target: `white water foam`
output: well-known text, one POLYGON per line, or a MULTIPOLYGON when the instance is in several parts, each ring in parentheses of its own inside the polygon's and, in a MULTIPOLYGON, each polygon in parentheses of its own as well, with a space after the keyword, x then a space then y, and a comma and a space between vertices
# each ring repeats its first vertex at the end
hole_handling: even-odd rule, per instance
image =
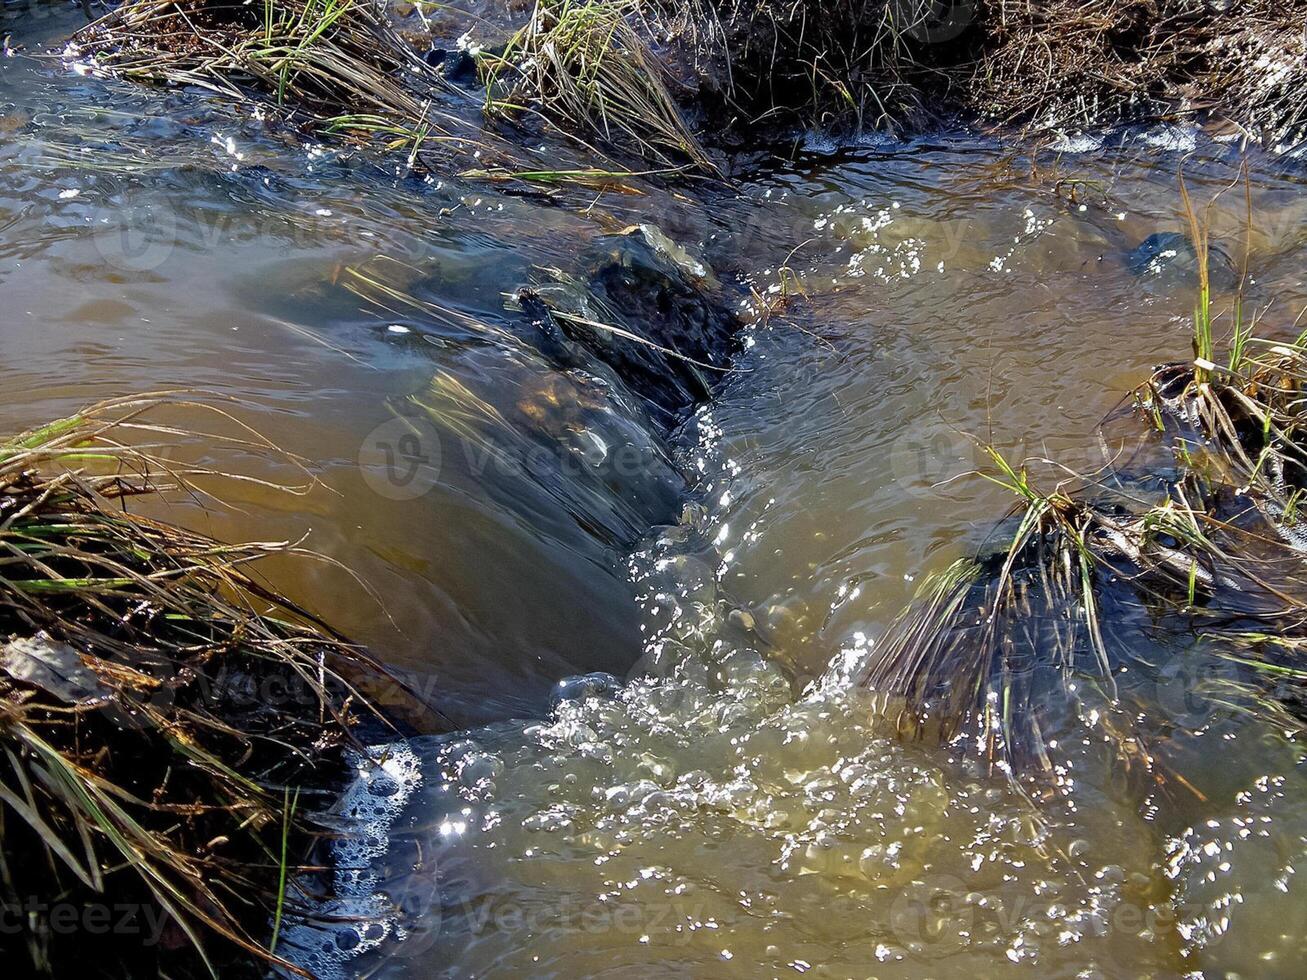
POLYGON ((331 897, 312 910, 312 915, 283 929, 279 954, 322 980, 343 980, 347 975, 344 964, 381 945, 388 937, 405 938, 399 909, 382 893, 376 867, 386 851, 393 826, 422 781, 421 760, 406 740, 349 752, 345 760, 355 776, 337 802, 319 819, 343 835, 331 844, 331 897))

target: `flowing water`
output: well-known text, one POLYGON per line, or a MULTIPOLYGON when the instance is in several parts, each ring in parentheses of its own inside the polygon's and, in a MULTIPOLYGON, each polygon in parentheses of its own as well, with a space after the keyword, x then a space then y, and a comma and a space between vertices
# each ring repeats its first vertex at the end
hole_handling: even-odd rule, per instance
MULTIPOLYGON (((1143 680, 1155 715, 1173 724, 1194 791, 1144 792, 1103 763, 1083 731, 1066 745, 1063 788, 1038 807, 966 750, 888 740, 868 696, 839 683, 840 665, 868 653, 921 580, 990 537, 1013 501, 969 472, 981 464, 976 435, 1007 453, 1093 467, 1097 424, 1157 363, 1187 356, 1192 282, 1132 268, 1128 253, 1152 233, 1179 230, 1177 169, 1201 201, 1237 180, 1243 155, 1196 134, 1159 131, 1027 157, 970 133, 832 147, 816 141, 761 158, 733 185, 542 200, 443 175, 420 177, 343 147, 305 145, 248 112, 202 94, 143 90, 18 56, 0 59, 0 422, 11 432, 115 394, 165 390, 233 397, 225 407, 302 462, 318 484, 300 495, 245 482, 216 489, 227 506, 180 499, 164 515, 227 539, 300 540, 332 562, 277 559, 264 572, 276 585, 370 647, 459 733, 415 737, 365 774, 346 804, 373 822, 373 838, 340 853, 343 911, 377 911, 382 896, 405 911, 365 925, 293 932, 294 955, 323 976, 1068 976, 1297 976, 1307 947, 1307 903, 1294 871, 1307 853, 1304 773, 1280 734, 1195 701, 1183 662, 1162 661, 1143 680), (645 222, 685 248, 746 321, 729 373, 713 374, 713 396, 682 421, 652 407, 596 358, 560 354, 525 328, 511 298, 522 285, 588 277, 618 231, 645 222)), ((1307 188, 1296 160, 1251 156, 1249 222, 1239 186, 1216 206, 1215 236, 1247 266, 1267 330, 1288 335, 1307 298, 1300 271, 1307 230, 1307 188)), ((229 450, 196 436, 177 447, 178 457, 285 484, 304 476, 281 457, 229 450)), ((61 11, 16 25, 27 44, 58 43, 76 23, 61 11)))

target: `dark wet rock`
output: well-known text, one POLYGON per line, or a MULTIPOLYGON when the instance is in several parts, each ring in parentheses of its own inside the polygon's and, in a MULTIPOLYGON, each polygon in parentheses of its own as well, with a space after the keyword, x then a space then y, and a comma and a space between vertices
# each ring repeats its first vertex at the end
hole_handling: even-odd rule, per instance
POLYGON ((640 379, 632 386, 663 406, 681 412, 709 395, 714 376, 713 367, 725 368, 737 322, 709 268, 651 225, 641 225, 597 241, 591 273, 592 289, 630 323, 640 327, 635 333, 678 354, 681 359, 617 337, 611 338, 610 360, 623 376, 640 379))
POLYGON ((685 484, 644 401, 629 392, 607 366, 590 357, 588 364, 574 364, 526 346, 507 350, 496 346, 478 345, 443 355, 444 368, 412 402, 436 428, 431 440, 441 447, 441 474, 452 486, 466 480, 507 511, 528 516, 537 533, 602 564, 610 550, 626 552, 654 526, 672 520, 680 506, 685 484))
POLYGON ((443 77, 451 83, 467 87, 476 86, 480 83, 476 60, 466 49, 432 46, 423 56, 428 65, 438 68, 443 77))
POLYGON ((515 306, 535 318, 543 333, 558 332, 545 341, 557 345, 578 344, 611 367, 627 386, 662 411, 668 422, 682 418, 694 405, 707 398, 720 371, 727 367, 737 321, 722 287, 706 263, 650 225, 640 225, 597 239, 584 262, 584 281, 555 270, 546 270, 552 280, 519 291, 515 306))
MULTIPOLYGON (((1199 262, 1196 248, 1188 236, 1176 231, 1152 234, 1126 256, 1127 266, 1135 276, 1169 286, 1197 286, 1199 282, 1199 262)), ((1234 264, 1227 252, 1218 245, 1210 245, 1208 271, 1212 288, 1219 291, 1231 290, 1237 287, 1239 280, 1234 264)))

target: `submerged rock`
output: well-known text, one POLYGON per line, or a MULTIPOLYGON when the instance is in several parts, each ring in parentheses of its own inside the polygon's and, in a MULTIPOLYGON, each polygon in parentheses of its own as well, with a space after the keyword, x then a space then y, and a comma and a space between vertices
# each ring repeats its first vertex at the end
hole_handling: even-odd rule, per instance
POLYGON ((621 679, 609 673, 601 672, 593 673, 565 678, 556 685, 550 697, 550 709, 555 710, 562 704, 572 701, 582 701, 589 698, 613 698, 623 687, 621 679))
POLYGON ((567 363, 551 351, 522 347, 511 351, 487 344, 452 353, 424 391, 414 395, 410 402, 435 428, 434 439, 442 448, 442 478, 466 480, 509 511, 520 513, 538 530, 573 548, 584 548, 587 538, 602 547, 593 557, 601 562, 604 548, 628 549, 644 536, 649 526, 669 522, 678 510, 685 484, 642 401, 627 392, 602 363, 567 363))
POLYGON ((665 234, 656 225, 642 223, 623 230, 620 235, 627 239, 633 239, 665 261, 674 265, 681 274, 693 282, 709 289, 717 289, 720 285, 712 270, 702 258, 696 256, 665 234))
POLYGON ((610 366, 628 387, 675 420, 709 395, 716 371, 726 369, 737 320, 724 301, 721 285, 707 265, 652 225, 640 225, 597 239, 584 263, 584 281, 547 269, 552 281, 519 290, 515 305, 541 322, 552 321, 564 337, 557 339, 577 343, 610 366))
MULTIPOLYGON (((1199 281, 1199 261, 1196 247, 1187 235, 1177 232, 1165 232, 1152 234, 1126 256, 1127 266, 1133 275, 1169 286, 1196 286, 1199 281)), ((1233 290, 1238 286, 1239 278, 1229 254, 1218 245, 1212 244, 1208 251, 1208 274, 1212 288, 1219 291, 1233 290)))

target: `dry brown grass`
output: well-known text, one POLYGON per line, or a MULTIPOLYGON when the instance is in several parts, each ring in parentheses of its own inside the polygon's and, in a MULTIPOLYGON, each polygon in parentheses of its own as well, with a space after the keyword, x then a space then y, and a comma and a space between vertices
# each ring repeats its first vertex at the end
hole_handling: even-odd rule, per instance
POLYGON ((686 124, 664 80, 662 67, 637 29, 643 10, 642 0, 539 0, 529 21, 511 40, 503 52, 482 59, 487 88, 487 110, 491 115, 510 118, 531 112, 557 126, 564 135, 593 140, 664 168, 689 164, 708 173, 717 171, 686 124))
POLYGON ((409 150, 411 160, 438 151, 481 153, 479 172, 587 173, 599 156, 602 172, 687 167, 714 172, 695 127, 726 143, 764 129, 909 130, 958 118, 983 120, 1040 134, 1134 123, 1209 121, 1271 143, 1296 145, 1307 133, 1307 60, 1304 41, 1307 1, 1113 0, 763 0, 540 0, 506 48, 478 51, 488 117, 540 120, 589 160, 518 162, 509 135, 484 128, 467 110, 470 97, 425 65, 391 27, 378 0, 131 0, 74 39, 103 70, 134 79, 201 85, 238 97, 254 92, 328 131, 409 150), (606 151, 645 161, 643 169, 604 161, 606 151))
POLYGON ((1300 94, 1307 82, 1303 27, 1307 19, 1307 2, 1255 0, 1222 4, 1193 0, 990 0, 985 14, 983 54, 967 86, 974 109, 990 118, 1051 129, 1083 128, 1122 121, 1181 120, 1212 116, 1272 141, 1299 139, 1306 114, 1300 94))
POLYGON ((1303 26, 1307 21, 1307 0, 1231 0, 983 0, 936 3, 919 0, 714 0, 715 23, 698 40, 712 57, 728 111, 745 120, 846 128, 910 128, 956 117, 983 119, 1039 133, 1158 121, 1215 121, 1273 143, 1295 143, 1305 136, 1307 69, 1303 26))
POLYGON ((478 127, 447 104, 458 102, 458 92, 434 71, 395 32, 378 0, 159 0, 130 0, 73 37, 76 51, 103 72, 146 83, 200 86, 239 100, 255 94, 275 112, 318 129, 396 148, 407 147, 411 157, 443 150, 472 159, 475 151, 487 149, 478 127))

